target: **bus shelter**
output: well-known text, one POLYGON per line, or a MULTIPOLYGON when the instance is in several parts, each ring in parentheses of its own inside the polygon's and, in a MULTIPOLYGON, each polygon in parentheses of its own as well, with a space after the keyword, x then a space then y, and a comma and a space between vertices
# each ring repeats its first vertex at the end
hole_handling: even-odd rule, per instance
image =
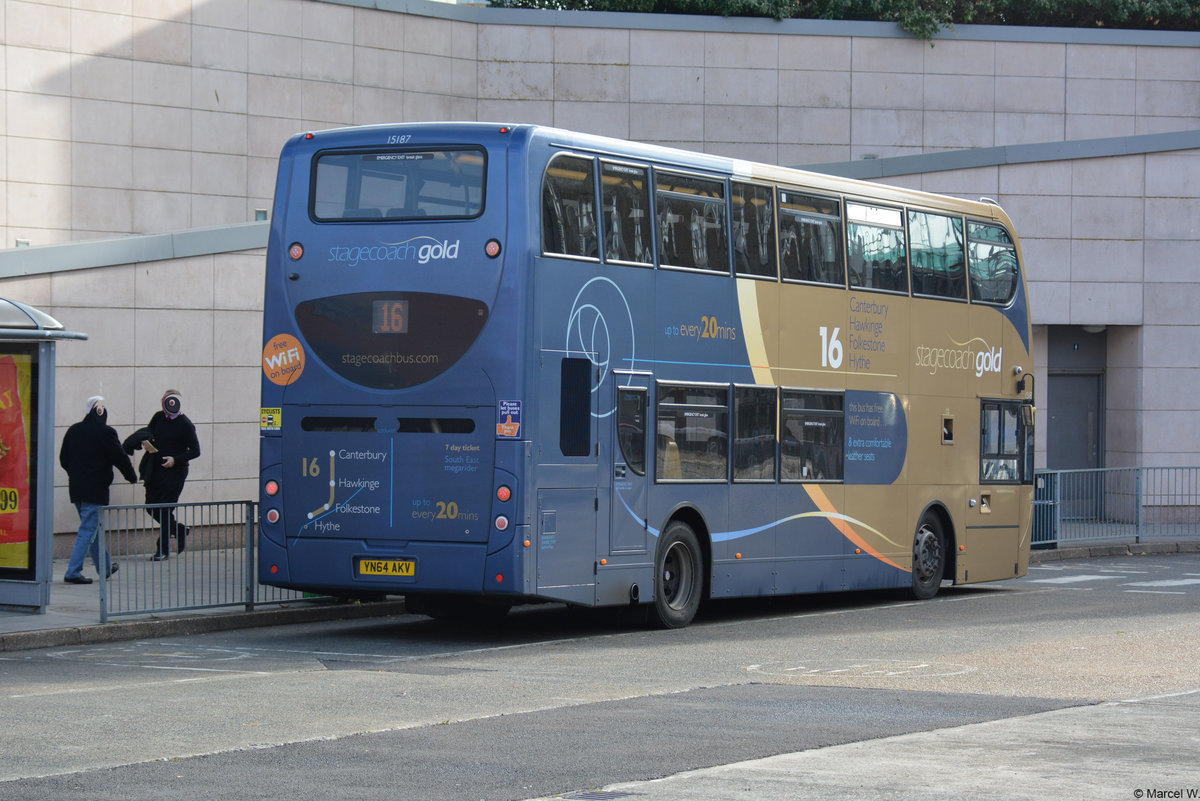
POLYGON ((66 331, 61 323, 41 310, 13 300, 0 298, 0 607, 43 613, 49 604, 53 565, 55 343, 64 339, 84 340, 87 334, 66 331))

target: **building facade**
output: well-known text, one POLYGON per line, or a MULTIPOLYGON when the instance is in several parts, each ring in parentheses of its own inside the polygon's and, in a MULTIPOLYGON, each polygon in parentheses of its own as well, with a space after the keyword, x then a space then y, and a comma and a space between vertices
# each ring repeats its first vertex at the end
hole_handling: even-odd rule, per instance
MULTIPOLYGON (((516 10, 404 0, 6 0, 0 15, 0 295, 40 307, 90 339, 58 348, 58 440, 92 393, 108 396, 112 422, 124 435, 147 422, 167 386, 182 389, 186 412, 198 424, 204 456, 194 464, 184 500, 256 498, 263 247, 276 165, 281 144, 294 132, 354 124, 445 119, 533 122, 848 175, 972 198, 991 197, 1004 206, 1022 235, 1038 348, 1039 466, 1198 465, 1200 454, 1200 201, 1200 33, 961 26, 925 43, 889 24, 516 10)), ((54 527, 66 532, 76 525, 60 470, 54 527)), ((114 503, 141 501, 132 488, 116 488, 114 503)))

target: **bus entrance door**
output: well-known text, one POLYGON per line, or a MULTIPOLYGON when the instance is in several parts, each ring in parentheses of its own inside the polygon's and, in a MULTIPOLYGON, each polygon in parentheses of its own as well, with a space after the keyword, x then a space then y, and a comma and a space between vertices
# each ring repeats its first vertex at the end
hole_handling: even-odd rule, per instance
MULTIPOLYGON (((646 551, 647 525, 647 481, 646 470, 648 403, 648 393, 646 387, 628 385, 616 387, 617 396, 612 428, 615 438, 613 452, 612 502, 609 547, 611 553, 637 553, 646 551)), ((628 384, 645 383, 646 377, 630 375, 628 384)))

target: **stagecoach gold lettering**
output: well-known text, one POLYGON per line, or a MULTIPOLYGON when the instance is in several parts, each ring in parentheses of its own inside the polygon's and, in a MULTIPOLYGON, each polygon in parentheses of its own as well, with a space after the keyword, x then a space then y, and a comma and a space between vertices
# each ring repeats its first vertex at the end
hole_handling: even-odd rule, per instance
POLYGON ((428 236, 418 236, 402 242, 349 246, 334 246, 329 248, 328 257, 329 262, 355 267, 364 262, 400 262, 415 261, 423 265, 432 261, 449 260, 457 260, 459 253, 460 239, 452 243, 447 240, 439 241, 428 236))
POLYGON ((974 371, 976 377, 982 377, 985 372, 997 373, 1001 372, 1003 361, 1003 348, 994 348, 981 339, 971 341, 980 343, 978 349, 967 347, 946 348, 916 345, 916 367, 928 369, 930 375, 935 375, 940 370, 974 371))

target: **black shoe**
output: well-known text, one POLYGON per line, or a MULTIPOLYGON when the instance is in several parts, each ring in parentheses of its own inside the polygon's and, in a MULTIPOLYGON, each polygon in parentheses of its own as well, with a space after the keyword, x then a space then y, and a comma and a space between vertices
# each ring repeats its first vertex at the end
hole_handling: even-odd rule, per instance
POLYGON ((117 561, 113 561, 108 572, 106 574, 106 578, 111 578, 119 569, 119 564, 117 561))
POLYGON ((168 555, 160 553, 155 553, 150 559, 150 561, 162 561, 168 559, 168 555))
POLYGON ((68 576, 64 578, 64 582, 71 584, 79 584, 84 585, 93 583, 93 579, 82 576, 68 576))

